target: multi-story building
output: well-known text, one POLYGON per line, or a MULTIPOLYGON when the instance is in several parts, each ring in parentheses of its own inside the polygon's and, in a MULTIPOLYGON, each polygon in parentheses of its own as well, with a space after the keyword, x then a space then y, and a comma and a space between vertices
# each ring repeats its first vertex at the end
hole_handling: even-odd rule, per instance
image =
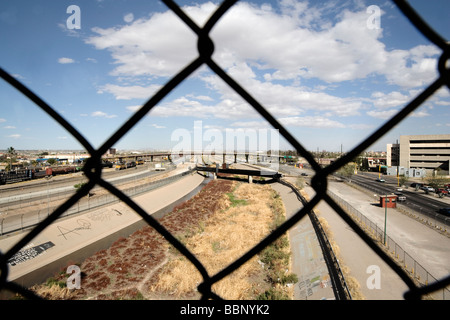
POLYGON ((397 142, 396 144, 387 144, 387 148, 386 165, 389 167, 394 166, 398 166, 400 165, 399 160, 400 146, 397 142))
POLYGON ((391 144, 387 145, 387 165, 392 167, 397 166, 409 169, 423 169, 428 173, 433 174, 437 172, 440 174, 449 175, 450 147, 450 134, 442 134, 440 135, 408 135, 400 136, 400 141, 396 144, 391 144))

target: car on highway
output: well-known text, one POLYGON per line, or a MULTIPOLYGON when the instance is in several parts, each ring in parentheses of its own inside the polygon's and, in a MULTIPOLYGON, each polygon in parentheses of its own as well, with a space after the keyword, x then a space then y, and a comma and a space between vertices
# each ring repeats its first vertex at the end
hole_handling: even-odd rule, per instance
POLYGON ((435 192, 435 189, 431 187, 427 186, 424 186, 419 189, 426 191, 424 192, 435 192))
POLYGON ((438 210, 439 213, 447 216, 450 216, 450 208, 442 208, 438 210))
POLYGON ((381 178, 377 178, 376 181, 379 182, 385 182, 385 180, 381 178))
POLYGON ((411 185, 410 186, 414 188, 418 188, 423 187, 424 184, 422 183, 411 183, 411 185))
POLYGON ((305 173, 301 173, 301 176, 307 176, 309 175, 305 173))
POLYGON ((397 195, 397 201, 402 201, 400 202, 406 201, 406 196, 400 192, 396 192, 393 194, 397 195))

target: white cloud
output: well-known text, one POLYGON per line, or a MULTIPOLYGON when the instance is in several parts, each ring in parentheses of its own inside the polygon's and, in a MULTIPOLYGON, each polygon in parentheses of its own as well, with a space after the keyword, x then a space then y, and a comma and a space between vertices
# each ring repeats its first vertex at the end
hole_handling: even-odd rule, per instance
POLYGON ((140 105, 135 105, 131 106, 127 106, 126 109, 132 112, 136 112, 138 110, 143 106, 140 105))
POLYGON ((341 123, 324 117, 318 116, 311 117, 310 115, 306 117, 292 117, 282 118, 278 119, 281 124, 288 126, 308 127, 313 128, 345 128, 345 125, 341 123))
MULTIPOLYGON (((342 2, 337 10, 331 3, 321 4, 284 0, 276 10, 267 5, 260 6, 239 2, 230 9, 212 30, 211 34, 215 47, 213 58, 221 67, 271 113, 290 125, 321 127, 346 127, 341 122, 329 119, 333 117, 360 116, 368 101, 377 109, 364 113, 372 117, 386 119, 398 112, 392 108, 402 106, 409 102, 413 95, 411 90, 406 94, 398 88, 388 93, 377 91, 369 99, 344 97, 332 94, 331 86, 373 76, 384 77, 388 83, 405 89, 415 89, 428 83, 436 77, 436 63, 439 50, 431 45, 421 45, 408 49, 389 50, 382 41, 384 29, 368 29, 366 7, 362 3, 350 12, 342 2), (320 80, 311 89, 302 83, 310 79, 320 80)), ((171 77, 198 56, 197 47, 197 36, 169 10, 136 20, 130 18, 127 25, 107 29, 93 28, 94 35, 85 41, 97 49, 110 51, 116 67, 112 70, 111 75, 130 80, 146 78, 150 79, 171 77)), ((212 104, 213 100, 209 96, 188 94, 173 101, 158 105, 150 112, 151 116, 169 117, 192 116, 233 120, 258 118, 259 114, 217 76, 210 73, 207 68, 202 68, 192 76, 204 82, 207 88, 215 91, 220 98, 218 103, 212 104)), ((133 85, 107 84, 99 88, 99 93, 105 92, 113 94, 117 100, 147 99, 162 87, 158 84, 144 85, 133 85)), ((184 11, 201 26, 215 9, 217 5, 209 3, 182 7, 184 11)), ((128 110, 135 111, 138 106, 128 106, 128 110)), ((347 127, 359 128, 356 123, 347 127)))
MULTIPOLYGON (((337 23, 322 17, 318 6, 310 6, 305 2, 281 1, 281 14, 264 6, 259 7, 240 1, 228 11, 210 33, 215 45, 215 51, 213 57, 221 66, 228 69, 238 65, 244 61, 254 62, 253 67, 262 70, 273 70, 265 75, 266 80, 306 78, 316 78, 329 82, 339 82, 364 78, 371 74, 383 75, 392 83, 407 87, 413 87, 425 84, 436 76, 436 65, 438 49, 430 45, 421 45, 408 50, 396 50, 388 51, 381 40, 383 29, 367 29, 367 13, 364 6, 354 13, 346 9, 339 15, 337 23), (319 21, 321 26, 319 29, 314 21, 319 21)), ((156 13, 147 19, 138 19, 130 25, 108 29, 92 28, 97 35, 85 40, 97 48, 110 50, 117 66, 113 71, 112 75, 150 75, 158 77, 171 76, 198 55, 196 36, 170 10, 163 13, 156 13)), ((200 5, 182 7, 196 21, 203 22, 216 7, 210 2, 200 5)))
POLYGON ((4 129, 16 129, 16 127, 14 126, 5 126, 4 129))
MULTIPOLYGON (((239 75, 242 71, 236 72, 233 68, 229 70, 229 74, 241 84, 248 91, 255 97, 258 102, 267 108, 269 112, 276 116, 297 116, 308 111, 314 111, 319 112, 328 111, 337 116, 351 116, 358 115, 363 103, 357 99, 337 97, 323 92, 313 92, 305 88, 287 85, 283 85, 266 82, 262 82, 254 78, 246 78, 239 75)), ((204 81, 222 95, 221 100, 241 101, 243 103, 241 98, 227 85, 218 76, 211 76, 207 77, 202 77, 204 81)), ((241 63, 241 69, 245 69, 245 65, 241 63)), ((256 114, 255 110, 252 114, 256 114)), ((252 108, 248 105, 247 108, 252 108)))
POLYGON ((155 124, 150 124, 149 126, 153 127, 157 129, 162 129, 167 127, 155 124))
POLYGON ((404 105, 411 100, 411 97, 403 94, 397 91, 394 91, 387 94, 377 91, 379 92, 376 92, 372 93, 372 98, 374 98, 373 103, 375 107, 380 108, 390 108, 404 105))
POLYGON ((96 112, 92 112, 91 115, 93 117, 112 118, 114 118, 118 116, 116 115, 111 115, 101 111, 94 111, 96 112))
POLYGON ((5 122, 6 122, 6 119, 2 118, 0 118, 0 123, 5 122))
POLYGON ((106 91, 107 92, 113 94, 117 100, 143 99, 147 99, 157 92, 162 86, 160 85, 150 85, 146 87, 140 86, 134 85, 136 86, 121 86, 112 84, 108 84, 101 87, 98 91, 98 93, 102 93, 106 91))
POLYGON ((375 111, 368 111, 367 114, 368 115, 372 117, 385 120, 390 118, 399 112, 397 111, 399 110, 393 109, 389 110, 375 111))
POLYGON ((236 121, 238 122, 234 122, 229 126, 235 127, 239 129, 251 128, 256 129, 270 129, 273 127, 266 121, 236 121))
POLYGON ((430 116, 429 112, 427 110, 423 109, 421 110, 415 111, 413 112, 409 115, 410 117, 421 118, 425 117, 430 116))
POLYGON ((437 56, 440 52, 436 47, 429 45, 421 45, 408 50, 394 50, 386 55, 386 61, 385 66, 382 71, 390 83, 409 88, 422 86, 430 83, 437 78, 437 58, 432 58, 433 56, 437 56))
POLYGON ((156 106, 149 114, 150 116, 167 117, 192 117, 205 118, 234 119, 241 119, 244 117, 250 117, 257 114, 249 106, 243 103, 238 103, 234 101, 225 99, 214 105, 205 105, 195 100, 191 100, 184 97, 179 98, 161 105, 156 106))
POLYGON ((192 94, 187 94, 186 97, 192 98, 197 100, 208 101, 213 101, 215 100, 211 98, 211 97, 203 95, 196 96, 192 94))
POLYGON ((72 58, 63 57, 58 59, 58 63, 63 64, 70 64, 75 63, 75 60, 71 59, 72 58))
POLYGON ((10 138, 17 139, 21 137, 21 135, 19 134, 11 134, 13 135, 9 135, 8 138, 10 138))
POLYGON ((148 19, 141 19, 135 20, 132 24, 121 27, 105 29, 97 28, 91 30, 99 35, 88 38, 86 42, 93 45, 98 49, 111 51, 112 57, 118 66, 112 71, 112 75, 130 75, 134 76, 143 75, 150 75, 158 77, 167 77, 176 73, 185 65, 195 58, 197 42, 194 33, 188 29, 174 13, 169 11, 165 13, 155 13, 148 19))
POLYGON ((26 78, 22 76, 23 75, 17 74, 12 74, 13 77, 19 80, 23 80, 26 78))
POLYGON ((124 16, 124 21, 127 23, 129 23, 133 21, 134 20, 134 16, 133 13, 129 13, 124 16))

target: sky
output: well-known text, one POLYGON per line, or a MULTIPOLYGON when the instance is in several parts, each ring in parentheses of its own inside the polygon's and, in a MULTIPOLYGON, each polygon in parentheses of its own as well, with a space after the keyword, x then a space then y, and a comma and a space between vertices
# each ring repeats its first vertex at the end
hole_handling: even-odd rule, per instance
MULTIPOLYGON (((309 1, 283 0, 279 1, 240 1, 227 12, 211 31, 210 36, 214 43, 213 60, 273 115, 308 150, 349 151, 389 119, 438 77, 437 64, 442 51, 420 34, 390 1, 341 0, 337 1, 309 1)), ((128 0, 2 0, 0 4, 0 66, 29 88, 50 105, 85 137, 95 148, 99 147, 156 92, 181 70, 198 56, 196 35, 160 1, 128 0)), ((227 142, 226 133, 257 133, 257 150, 264 148, 262 137, 272 130, 270 125, 244 100, 204 64, 180 84, 113 146, 120 150, 172 149, 189 140, 218 148, 227 142)), ((24 97, 7 83, 0 79, 0 150, 13 146, 16 150, 35 149, 82 149, 82 145, 42 110, 24 97)), ((401 135, 450 134, 449 89, 443 87, 392 130, 367 149, 386 152, 386 143, 395 143, 401 135)), ((450 23, 450 2, 446 0, 410 0, 411 4, 443 38, 449 39, 450 23)), ((177 1, 189 17, 202 27, 217 6, 216 1, 177 1)), ((293 149, 282 137, 276 144, 270 137, 268 145, 286 149, 293 149)))

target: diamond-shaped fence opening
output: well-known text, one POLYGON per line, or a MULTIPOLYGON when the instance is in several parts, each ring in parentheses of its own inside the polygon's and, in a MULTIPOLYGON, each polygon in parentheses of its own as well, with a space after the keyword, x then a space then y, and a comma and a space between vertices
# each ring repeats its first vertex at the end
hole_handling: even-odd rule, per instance
MULTIPOLYGON (((253 97, 213 61, 214 44, 208 35, 213 27, 227 11, 234 5, 236 1, 224 1, 212 15, 202 29, 188 17, 178 5, 169 0, 163 1, 198 37, 198 57, 176 75, 150 99, 98 149, 93 148, 82 134, 73 127, 50 106, 11 75, 0 68, 1 77, 38 106, 69 132, 87 151, 92 156, 83 168, 88 181, 82 188, 28 233, 8 251, 0 254, 0 288, 19 293, 28 298, 40 298, 34 293, 13 282, 7 281, 8 270, 7 261, 16 253, 90 191, 95 185, 100 185, 129 206, 178 250, 198 269, 204 281, 197 287, 203 299, 216 298, 221 299, 211 289, 212 285, 229 275, 293 226, 306 215, 322 200, 326 201, 345 222, 396 272, 409 288, 404 297, 408 299, 417 299, 428 293, 443 289, 450 284, 450 275, 422 286, 417 285, 399 265, 375 243, 327 192, 327 177, 338 170, 375 142, 417 108, 443 86, 450 87, 450 73, 446 65, 450 52, 448 43, 438 34, 403 0, 394 0, 395 4, 418 30, 433 43, 442 50, 438 65, 439 77, 411 101, 399 112, 347 154, 325 168, 321 168, 310 153, 253 97), (140 120, 178 85, 204 64, 205 64, 245 100, 266 120, 295 148, 298 153, 308 161, 315 173, 311 181, 311 185, 315 191, 315 195, 304 207, 258 244, 224 269, 214 275, 210 276, 200 261, 178 240, 159 223, 122 192, 101 177, 101 156, 132 128, 140 120)), ((331 255, 326 245, 326 239, 322 239, 323 256, 331 255)), ((338 297, 345 299, 351 298, 345 293, 338 297)), ((318 235, 322 231, 315 229, 318 235)), ((317 222, 314 227, 321 227, 317 222)), ((337 273, 333 278, 340 277, 337 273)))

